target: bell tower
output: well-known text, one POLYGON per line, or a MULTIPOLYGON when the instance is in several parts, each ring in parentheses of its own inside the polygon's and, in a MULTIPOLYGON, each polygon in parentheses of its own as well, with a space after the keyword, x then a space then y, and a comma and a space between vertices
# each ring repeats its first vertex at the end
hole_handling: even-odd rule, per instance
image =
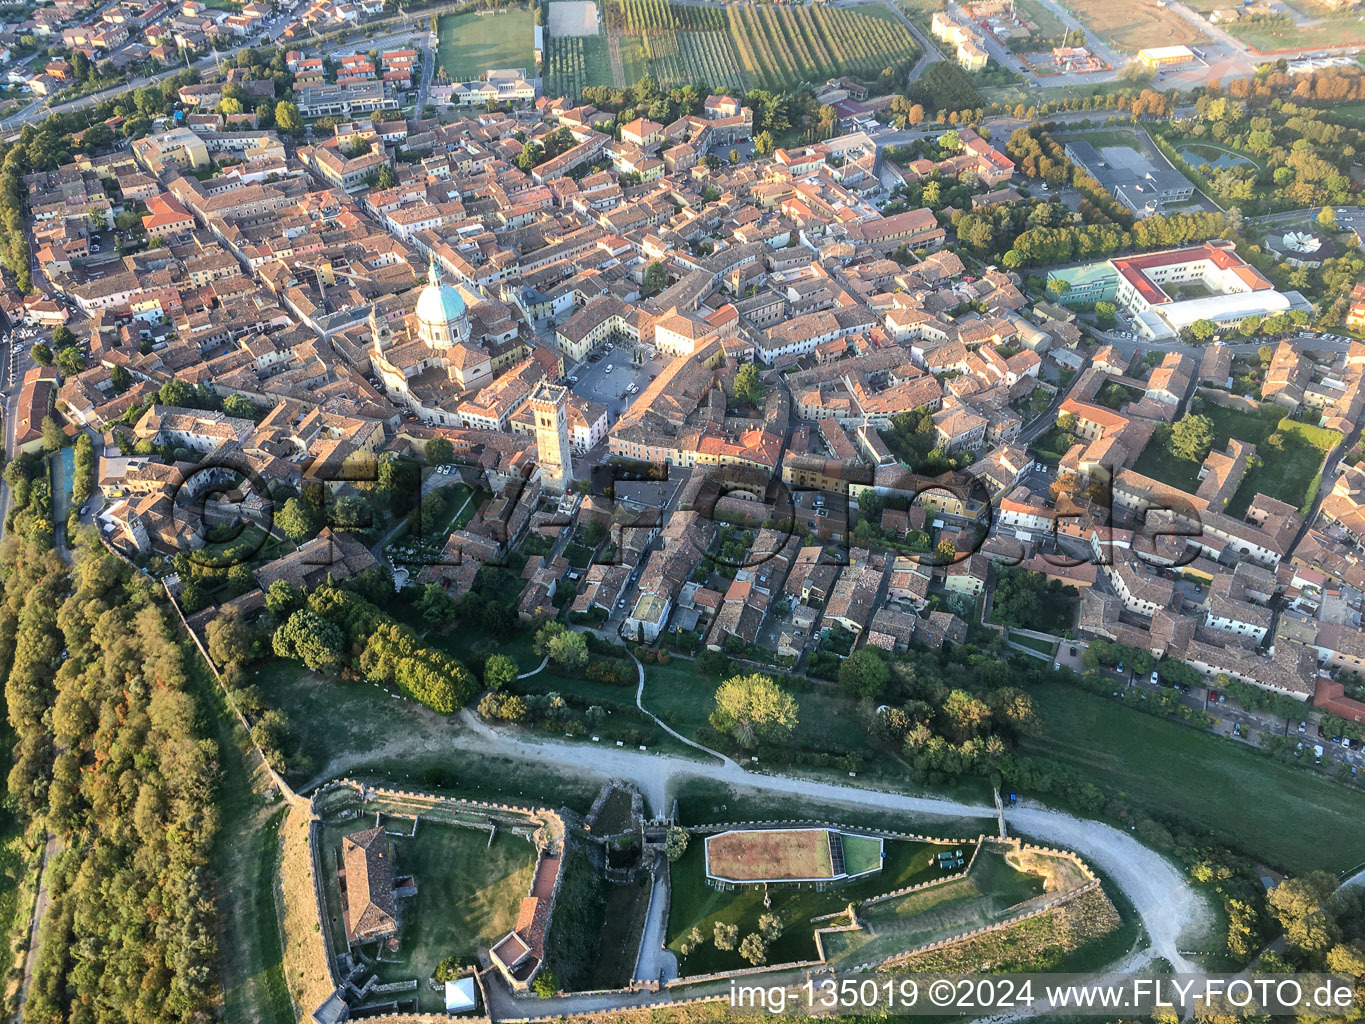
POLYGON ((573 474, 567 411, 568 389, 542 380, 531 395, 528 403, 533 413, 542 486, 548 491, 564 494, 573 483, 573 474))

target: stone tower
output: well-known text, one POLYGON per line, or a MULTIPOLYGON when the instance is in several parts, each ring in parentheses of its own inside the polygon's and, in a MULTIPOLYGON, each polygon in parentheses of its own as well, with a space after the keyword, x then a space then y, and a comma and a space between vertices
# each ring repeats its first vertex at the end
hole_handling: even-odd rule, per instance
POLYGON ((534 419, 542 486, 549 492, 564 493, 569 489, 573 480, 572 458, 570 448, 567 402, 568 388, 541 381, 528 400, 534 419))

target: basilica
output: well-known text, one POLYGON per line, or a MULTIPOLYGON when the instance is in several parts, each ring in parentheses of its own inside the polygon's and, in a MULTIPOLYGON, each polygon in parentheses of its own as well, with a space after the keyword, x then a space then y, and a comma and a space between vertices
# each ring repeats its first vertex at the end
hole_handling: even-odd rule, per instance
POLYGON ((370 363, 389 398, 406 407, 423 422, 439 425, 460 425, 458 408, 462 400, 494 381, 494 377, 526 356, 529 347, 519 335, 519 323, 510 310, 471 291, 444 281, 440 264, 433 258, 414 310, 395 323, 372 311, 370 318, 371 346, 370 363))

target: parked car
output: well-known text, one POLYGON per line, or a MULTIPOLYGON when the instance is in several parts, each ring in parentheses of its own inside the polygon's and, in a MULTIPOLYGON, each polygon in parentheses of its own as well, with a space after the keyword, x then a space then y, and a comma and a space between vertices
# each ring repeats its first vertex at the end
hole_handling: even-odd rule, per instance
POLYGON ((1150 677, 1150 683, 1153 685, 1157 685, 1159 682, 1159 673, 1157 670, 1153 670, 1150 677))

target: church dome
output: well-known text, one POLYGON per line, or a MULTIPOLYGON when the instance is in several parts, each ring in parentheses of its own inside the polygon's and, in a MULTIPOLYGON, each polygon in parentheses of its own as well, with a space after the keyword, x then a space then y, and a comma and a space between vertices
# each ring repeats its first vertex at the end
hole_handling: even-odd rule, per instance
POLYGON ((423 288, 417 303, 415 313, 418 320, 425 325, 453 326, 466 316, 466 306, 457 289, 450 285, 442 282, 442 275, 438 264, 433 257, 429 265, 428 282, 423 288))
POLYGON ((467 340, 469 332, 466 305, 457 288, 443 282, 440 267, 433 256, 429 265, 428 282, 422 289, 414 312, 419 337, 431 348, 444 351, 467 340))

